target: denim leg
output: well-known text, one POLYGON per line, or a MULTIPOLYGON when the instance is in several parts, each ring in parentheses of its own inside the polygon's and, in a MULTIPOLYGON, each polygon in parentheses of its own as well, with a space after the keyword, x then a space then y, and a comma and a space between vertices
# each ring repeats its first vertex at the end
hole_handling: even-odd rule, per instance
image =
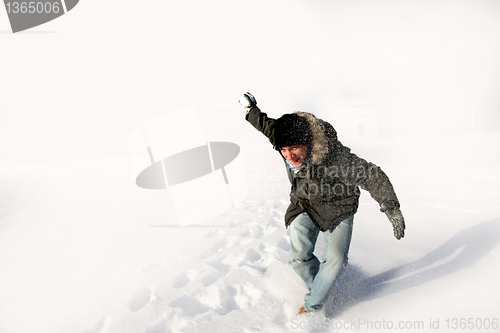
POLYGON ((302 213, 294 219, 290 226, 290 245, 289 262, 295 271, 302 279, 309 291, 310 290, 314 279, 318 271, 320 264, 319 260, 313 253, 319 232, 319 229, 314 224, 306 213, 302 213))
POLYGON ((324 232, 326 246, 323 258, 324 262, 319 265, 319 270, 314 279, 309 293, 305 296, 305 302, 304 307, 307 311, 312 312, 320 310, 327 298, 330 291, 338 277, 342 274, 347 264, 348 258, 348 253, 352 234, 353 222, 353 216, 350 216, 341 221, 339 225, 333 229, 324 232))

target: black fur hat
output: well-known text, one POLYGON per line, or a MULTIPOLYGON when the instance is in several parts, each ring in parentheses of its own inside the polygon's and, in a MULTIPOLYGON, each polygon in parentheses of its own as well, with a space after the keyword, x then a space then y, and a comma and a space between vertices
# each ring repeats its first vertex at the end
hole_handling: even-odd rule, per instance
POLYGON ((275 149, 277 150, 283 147, 295 145, 311 145, 313 141, 313 138, 309 122, 305 117, 300 116, 295 113, 290 114, 286 114, 276 120, 274 136, 275 136, 275 149))

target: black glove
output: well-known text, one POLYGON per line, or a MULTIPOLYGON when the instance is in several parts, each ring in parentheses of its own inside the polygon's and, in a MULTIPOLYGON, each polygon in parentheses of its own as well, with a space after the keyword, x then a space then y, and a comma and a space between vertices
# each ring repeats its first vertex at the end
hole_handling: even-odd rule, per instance
POLYGON ((382 206, 381 211, 385 213, 387 216, 393 227, 394 234, 395 238, 399 240, 404 237, 405 223, 404 218, 401 211, 398 207, 394 208, 389 208, 385 206, 387 205, 382 204, 382 206))
POLYGON ((245 115, 249 112, 252 107, 256 106, 257 103, 255 98, 253 95, 248 92, 247 92, 240 98, 238 102, 243 106, 245 115))

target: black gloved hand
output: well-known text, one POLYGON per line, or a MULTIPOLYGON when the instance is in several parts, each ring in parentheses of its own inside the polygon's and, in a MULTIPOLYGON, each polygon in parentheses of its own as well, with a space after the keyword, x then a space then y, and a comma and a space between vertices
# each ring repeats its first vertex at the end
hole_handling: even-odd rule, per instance
POLYGON ((385 206, 387 205, 382 204, 382 206, 381 211, 385 213, 391 223, 392 224, 395 238, 399 240, 404 237, 405 233, 405 223, 404 218, 400 209, 396 207, 397 208, 389 208, 385 206))
POLYGON ((257 104, 256 100, 254 96, 248 92, 247 92, 240 98, 238 102, 241 104, 244 109, 245 116, 248 113, 251 108, 257 104))

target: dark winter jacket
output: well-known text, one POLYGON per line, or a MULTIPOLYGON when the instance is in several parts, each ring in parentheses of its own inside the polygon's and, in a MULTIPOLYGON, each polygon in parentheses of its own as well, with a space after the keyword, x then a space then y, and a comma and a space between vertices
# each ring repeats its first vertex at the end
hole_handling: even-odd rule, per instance
MULTIPOLYGON (((304 117, 308 120, 312 132, 313 140, 308 157, 307 163, 296 173, 286 166, 288 177, 291 183, 290 204, 285 215, 285 224, 287 228, 295 217, 305 211, 320 230, 325 231, 335 227, 342 220, 348 216, 355 214, 359 205, 360 187, 365 190, 382 206, 389 209, 399 208, 399 202, 387 175, 377 166, 355 155, 338 141, 336 131, 329 123, 317 118, 312 114, 304 112, 296 112, 300 116, 304 117)), ((276 120, 269 117, 257 107, 252 107, 246 115, 246 120, 267 137, 274 146, 274 128, 276 120)))

